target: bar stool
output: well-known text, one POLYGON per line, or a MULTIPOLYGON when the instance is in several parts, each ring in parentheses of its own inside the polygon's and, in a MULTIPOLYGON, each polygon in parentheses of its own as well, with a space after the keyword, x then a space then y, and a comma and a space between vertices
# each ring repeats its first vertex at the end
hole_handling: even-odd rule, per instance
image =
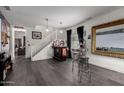
POLYGON ((72 49, 72 72, 73 72, 75 64, 76 63, 78 63, 79 57, 79 51, 81 50, 77 49, 72 49))
POLYGON ((88 78, 89 83, 90 81, 91 83, 91 73, 88 60, 90 59, 87 57, 83 57, 79 59, 78 64, 78 79, 80 83, 82 79, 83 74, 84 75, 88 78))

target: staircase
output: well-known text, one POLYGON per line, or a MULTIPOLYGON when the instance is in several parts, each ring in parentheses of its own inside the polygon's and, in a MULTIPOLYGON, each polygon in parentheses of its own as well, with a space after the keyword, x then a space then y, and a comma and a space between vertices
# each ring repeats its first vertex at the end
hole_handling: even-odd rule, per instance
MULTIPOLYGON (((48 36, 41 40, 41 42, 39 42, 39 44, 31 46, 31 60, 33 61, 37 61, 36 56, 40 55, 44 55, 43 54, 42 52, 46 47, 52 43, 52 41, 56 39, 56 32, 55 31, 53 32, 48 35, 48 36), (42 53, 42 54, 41 54, 41 53, 42 53)), ((39 61, 39 58, 38 59, 39 61)), ((41 60, 42 60, 42 59, 41 58, 41 60)))

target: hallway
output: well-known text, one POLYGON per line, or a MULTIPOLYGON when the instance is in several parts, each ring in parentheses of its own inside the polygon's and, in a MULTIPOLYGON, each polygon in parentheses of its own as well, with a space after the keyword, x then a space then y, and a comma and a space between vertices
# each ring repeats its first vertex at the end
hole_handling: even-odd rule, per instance
POLYGON ((116 85, 117 86, 124 85, 124 74, 123 74, 109 70, 99 67, 92 65, 90 65, 92 74, 91 73, 92 79, 91 83, 88 82, 86 78, 83 78, 81 83, 78 82, 76 70, 75 73, 72 73, 71 68, 71 59, 69 59, 65 62, 58 62, 54 60, 51 59, 47 60, 32 62, 28 59, 23 58, 25 57, 19 56, 21 57, 16 58, 15 62, 13 65, 13 70, 6 79, 7 82, 11 82, 10 84, 6 84, 4 85, 25 86, 60 86, 76 86, 78 85, 85 86, 83 85, 88 86, 86 85, 101 86, 112 85, 112 86, 116 85))

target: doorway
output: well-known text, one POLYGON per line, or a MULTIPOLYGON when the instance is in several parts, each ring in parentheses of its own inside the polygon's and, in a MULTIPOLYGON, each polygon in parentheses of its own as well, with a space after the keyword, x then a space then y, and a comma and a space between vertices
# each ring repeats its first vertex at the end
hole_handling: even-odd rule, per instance
POLYGON ((14 39, 15 41, 15 46, 14 44, 15 48, 15 54, 16 58, 18 56, 25 56, 25 39, 26 41, 25 36, 25 32, 23 31, 15 31, 15 35, 14 33, 15 37, 14 39))

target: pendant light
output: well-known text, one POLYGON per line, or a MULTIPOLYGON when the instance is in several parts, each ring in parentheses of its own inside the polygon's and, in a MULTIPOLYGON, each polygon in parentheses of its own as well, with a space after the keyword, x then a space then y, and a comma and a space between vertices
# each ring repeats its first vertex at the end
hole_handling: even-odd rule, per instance
MULTIPOLYGON (((58 31, 62 34, 63 32, 63 30, 58 31)), ((62 22, 60 22, 60 25, 62 25, 62 22)))
POLYGON ((48 25, 48 18, 44 19, 46 20, 46 32, 49 32, 48 25))

